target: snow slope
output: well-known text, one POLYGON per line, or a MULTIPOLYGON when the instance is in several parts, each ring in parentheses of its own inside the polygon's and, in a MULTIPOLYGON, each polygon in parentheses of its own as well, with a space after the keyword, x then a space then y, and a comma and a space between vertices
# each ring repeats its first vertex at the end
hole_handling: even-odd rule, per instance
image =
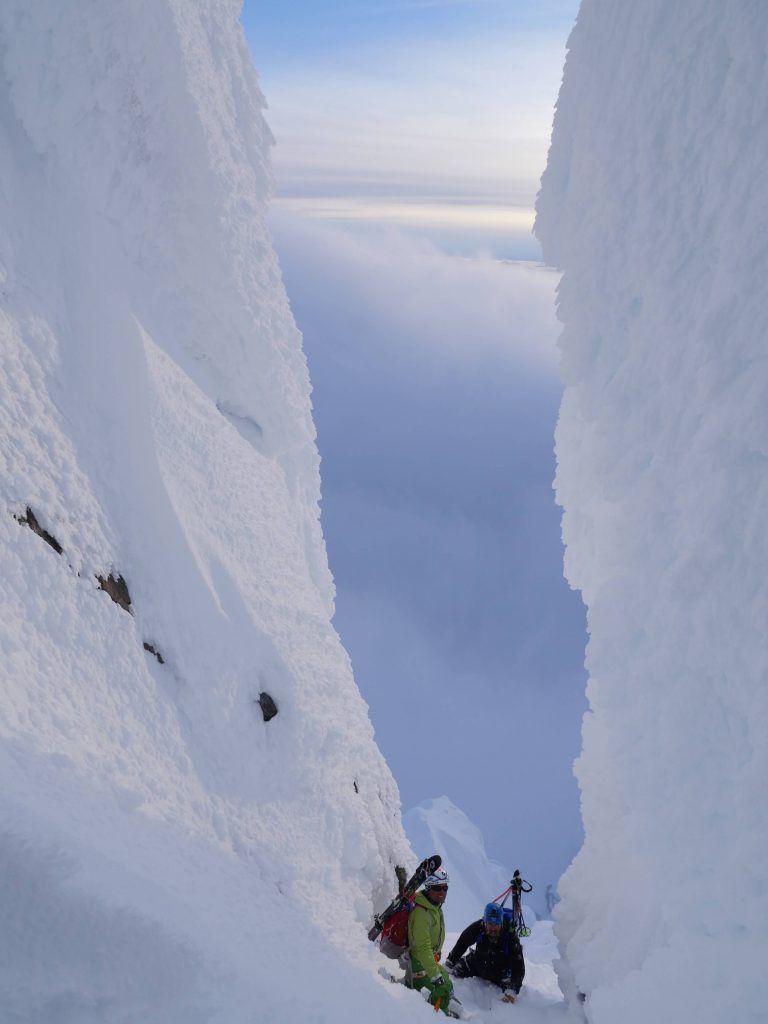
POLYGON ((382 1021, 403 1016, 381 987, 364 933, 373 905, 390 893, 393 864, 412 857, 400 825, 398 791, 378 750, 345 653, 329 621, 334 598, 318 518, 319 477, 306 367, 265 223, 271 139, 233 0, 77 0, 9 0, 0 7, 0 545, 0 648, 3 698, 0 710, 0 861, 3 865, 0 999, 5 1022, 175 1022, 359 1019, 360 1007, 378 999, 382 1021), (96 581, 110 576, 127 584, 130 611, 113 602, 96 581), (263 691, 275 700, 279 714, 267 723, 257 702, 263 691))
POLYGON ((586 836, 584 847, 558 887, 563 899, 555 914, 564 961, 560 976, 570 993, 585 993, 584 1014, 594 1024, 758 1022, 766 1017, 762 952, 768 943, 766 780, 768 776, 765 619, 768 612, 766 505, 768 498, 768 392, 765 222, 768 209, 768 9, 759 0, 646 0, 640 5, 584 0, 570 45, 535 227, 547 261, 564 272, 559 292, 564 396, 557 434, 557 498, 562 505, 567 575, 588 605, 589 705, 578 766, 586 836))

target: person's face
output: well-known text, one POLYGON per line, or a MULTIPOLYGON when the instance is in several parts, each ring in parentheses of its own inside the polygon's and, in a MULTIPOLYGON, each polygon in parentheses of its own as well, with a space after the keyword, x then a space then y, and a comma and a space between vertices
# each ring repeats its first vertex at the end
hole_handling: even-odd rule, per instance
POLYGON ((498 939, 501 933, 502 928, 502 924, 493 924, 486 922, 484 924, 484 928, 489 938, 494 941, 498 939))
POLYGON ((442 905, 447 897, 448 885, 439 885, 437 886, 433 886, 425 891, 427 897, 433 904, 442 905))

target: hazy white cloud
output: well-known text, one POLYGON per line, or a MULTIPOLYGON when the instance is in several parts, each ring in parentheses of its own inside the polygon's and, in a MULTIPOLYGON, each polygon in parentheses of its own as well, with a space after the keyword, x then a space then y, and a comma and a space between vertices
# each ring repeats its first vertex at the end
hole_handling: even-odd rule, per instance
POLYGON ((441 202, 437 200, 428 202, 408 197, 385 199, 378 197, 338 196, 320 197, 282 197, 275 201, 275 207, 320 220, 347 221, 364 221, 408 227, 448 227, 460 229, 503 231, 530 235, 535 217, 535 209, 488 202, 469 202, 465 201, 441 202))
POLYGON ((304 294, 313 298, 314 316, 327 316, 328 325, 336 321, 330 301, 338 302, 343 293, 348 315, 365 320, 367 343, 371 352, 383 347, 393 361, 416 344, 434 357, 436 351, 470 360, 486 359, 489 349, 503 354, 504 358, 556 377, 558 324, 553 307, 558 274, 535 263, 505 262, 486 256, 464 259, 448 255, 426 240, 410 237, 396 230, 362 237, 321 221, 309 221, 279 207, 273 211, 273 226, 282 261, 291 266, 302 266, 301 287, 304 294))

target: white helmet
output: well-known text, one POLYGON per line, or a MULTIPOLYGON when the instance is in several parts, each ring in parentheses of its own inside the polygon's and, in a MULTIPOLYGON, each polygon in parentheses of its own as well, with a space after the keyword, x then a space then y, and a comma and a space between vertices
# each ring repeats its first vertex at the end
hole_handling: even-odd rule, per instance
POLYGON ((448 886, 449 880, 448 873, 442 868, 438 868, 432 873, 428 875, 424 882, 424 890, 438 886, 448 886))

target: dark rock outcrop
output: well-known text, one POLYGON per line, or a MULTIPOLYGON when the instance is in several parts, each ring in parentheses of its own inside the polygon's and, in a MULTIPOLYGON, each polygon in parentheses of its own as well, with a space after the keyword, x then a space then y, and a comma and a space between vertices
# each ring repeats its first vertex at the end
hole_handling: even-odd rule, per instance
POLYGON ((272 697, 267 692, 261 692, 257 702, 260 706, 262 711, 264 721, 268 722, 278 714, 278 708, 272 697))
POLYGON ((143 649, 154 656, 157 660, 160 665, 165 664, 165 660, 162 655, 159 651, 155 646, 148 642, 144 641, 143 644, 143 649))
POLYGON ((25 516, 22 517, 14 516, 20 524, 28 526, 34 533, 40 537, 59 555, 63 554, 63 549, 55 537, 42 527, 31 508, 27 507, 25 516))
POLYGON ((131 600, 125 579, 120 575, 116 577, 111 573, 106 578, 98 575, 96 577, 102 590, 106 592, 110 598, 122 608, 132 614, 131 609, 131 600))

